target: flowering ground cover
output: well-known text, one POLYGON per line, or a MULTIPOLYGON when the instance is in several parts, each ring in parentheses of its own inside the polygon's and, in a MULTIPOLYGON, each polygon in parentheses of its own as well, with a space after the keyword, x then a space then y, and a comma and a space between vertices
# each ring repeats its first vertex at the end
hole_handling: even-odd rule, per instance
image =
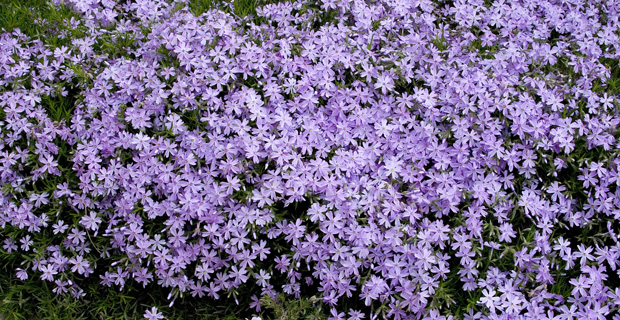
POLYGON ((132 0, 39 0, 30 2, 8 1, 0 6, 0 230, 0 261, 7 272, 0 275, 0 315, 24 319, 155 319, 262 318, 295 319, 620 319, 620 178, 619 31, 620 1, 513 1, 307 0, 268 2, 238 1, 225 5, 202 1, 132 0))

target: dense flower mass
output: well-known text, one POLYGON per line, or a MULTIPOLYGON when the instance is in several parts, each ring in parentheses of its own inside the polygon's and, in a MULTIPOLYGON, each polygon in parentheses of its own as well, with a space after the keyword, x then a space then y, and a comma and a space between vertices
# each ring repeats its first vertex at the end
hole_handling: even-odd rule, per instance
MULTIPOLYGON (((54 0, 80 13, 71 22, 70 45, 55 47, 11 29, 0 36, 0 182, 0 233, 3 251, 26 261, 16 273, 19 278, 37 277, 53 284, 55 293, 81 296, 80 279, 96 276, 102 285, 123 288, 129 281, 169 288, 171 301, 184 293, 210 301, 245 290, 255 292, 252 308, 261 312, 260 297, 315 296, 331 310, 332 319, 620 319, 620 230, 620 115, 618 102, 620 43, 620 5, 617 1, 543 0, 500 1, 300 0, 258 7, 257 16, 243 18, 215 9, 195 17, 183 3, 160 0, 112 1, 54 0)), ((149 320, 163 317, 155 306, 144 314, 149 320)))

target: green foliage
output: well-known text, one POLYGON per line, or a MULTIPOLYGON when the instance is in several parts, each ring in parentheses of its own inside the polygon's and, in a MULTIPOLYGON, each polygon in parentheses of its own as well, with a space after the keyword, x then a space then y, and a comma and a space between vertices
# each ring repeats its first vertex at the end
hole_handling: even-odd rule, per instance
POLYGON ((285 295, 280 295, 276 298, 272 298, 266 295, 261 301, 267 309, 263 314, 263 316, 269 319, 280 320, 316 320, 325 319, 328 313, 324 311, 320 303, 318 298, 315 297, 287 300, 285 295))
POLYGON ((58 122, 65 121, 65 123, 69 123, 73 115, 73 111, 75 108, 75 95, 69 95, 66 97, 58 97, 42 96, 42 104, 45 109, 50 117, 53 121, 58 122))
POLYGON ((136 319, 141 318, 145 311, 152 306, 157 306, 164 314, 168 320, 176 319, 180 320, 191 319, 243 319, 251 315, 247 310, 243 310, 234 300, 223 297, 215 304, 211 298, 199 298, 186 295, 182 298, 178 298, 170 308, 167 296, 169 292, 155 285, 150 285, 145 288, 135 283, 128 283, 122 291, 115 288, 108 288, 99 284, 98 274, 91 275, 89 279, 83 279, 87 284, 83 286, 86 296, 79 299, 69 295, 58 295, 51 290, 55 286, 35 278, 23 281, 16 278, 13 272, 3 272, 0 276, 0 314, 5 316, 4 320, 23 319, 55 319, 88 320, 95 319, 99 320, 136 319))
MULTIPOLYGON (((231 3, 234 10, 234 14, 240 17, 252 16, 256 14, 256 8, 266 4, 282 2, 281 0, 235 0, 231 3)), ((189 9, 196 17, 207 11, 213 9, 218 9, 230 13, 230 7, 226 1, 216 0, 192 0, 189 4, 189 9)))
POLYGON ((47 7, 45 0, 32 0, 26 1, 10 0, 8 1, 4 1, 0 3, 0 28, 9 31, 15 29, 19 29, 27 34, 35 34, 37 31, 37 25, 32 23, 37 12, 39 12, 47 7))
POLYGON ((55 6, 50 4, 45 0, 4 0, 0 2, 0 30, 4 29, 9 32, 17 29, 26 35, 35 38, 41 39, 47 44, 53 47, 58 47, 68 43, 73 37, 77 36, 78 30, 73 30, 69 27, 71 18, 77 18, 78 14, 70 10, 64 6, 55 6))
POLYGON ((444 30, 441 30, 432 41, 439 51, 443 51, 447 49, 447 42, 445 37, 444 30))

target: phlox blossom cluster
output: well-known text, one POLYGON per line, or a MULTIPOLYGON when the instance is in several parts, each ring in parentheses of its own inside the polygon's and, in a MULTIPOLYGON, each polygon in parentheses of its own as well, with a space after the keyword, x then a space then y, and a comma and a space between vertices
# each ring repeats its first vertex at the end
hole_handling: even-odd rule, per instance
MULTIPOLYGON (((183 1, 143 0, 127 1, 55 0, 80 14, 69 23, 69 44, 53 47, 13 29, 0 34, 0 234, 3 254, 15 255, 25 263, 14 272, 21 279, 35 277, 51 283, 56 293, 82 296, 81 280, 94 277, 103 285, 122 289, 129 283, 170 289, 170 300, 185 294, 211 301, 252 291, 251 309, 261 313, 261 297, 317 297, 335 319, 620 319, 619 259, 620 189, 618 78, 620 4, 616 1, 544 0, 493 1, 363 0, 292 1, 257 7, 257 17, 242 17, 216 9, 194 16, 183 1), (52 109, 62 101, 70 101, 69 117, 59 117, 52 109)), ((154 307, 145 312, 146 318, 159 319, 162 314, 154 307)))

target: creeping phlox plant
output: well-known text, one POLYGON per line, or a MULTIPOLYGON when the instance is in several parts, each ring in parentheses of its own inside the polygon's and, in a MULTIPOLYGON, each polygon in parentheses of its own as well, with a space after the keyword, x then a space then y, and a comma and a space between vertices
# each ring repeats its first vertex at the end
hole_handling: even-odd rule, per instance
MULTIPOLYGON (((307 298, 326 307, 332 319, 620 319, 620 254, 618 234, 620 225, 619 151, 619 1, 554 1, 302 0, 259 6, 256 17, 237 17, 229 11, 211 10, 195 16, 184 1, 143 0, 129 1, 55 0, 55 4, 75 10, 66 44, 55 47, 11 29, 0 35, 0 183, 2 258, 10 260, 19 279, 36 278, 51 283, 55 293, 84 296, 80 283, 95 276, 101 285, 123 289, 127 284, 168 288, 170 302, 184 295, 203 297, 206 304, 225 297, 237 297, 257 314, 280 297, 307 298), (60 97, 73 97, 70 103, 59 104, 60 97)), ((145 318, 161 319, 162 313, 156 307, 145 309, 145 318)))

